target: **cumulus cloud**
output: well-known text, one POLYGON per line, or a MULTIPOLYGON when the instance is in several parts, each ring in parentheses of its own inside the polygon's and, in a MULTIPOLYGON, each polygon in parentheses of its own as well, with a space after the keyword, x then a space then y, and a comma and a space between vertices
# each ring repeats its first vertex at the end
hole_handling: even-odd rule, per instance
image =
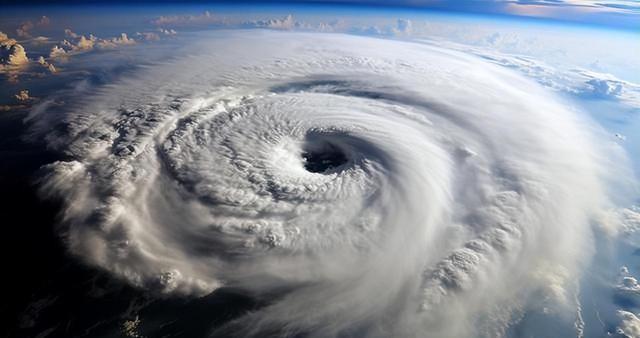
POLYGON ((592 71, 581 68, 573 68, 566 70, 562 70, 529 56, 500 53, 484 48, 472 47, 459 45, 454 48, 470 52, 492 62, 502 66, 515 69, 554 90, 577 96, 581 98, 611 100, 622 101, 631 107, 640 108, 640 85, 632 82, 621 80, 610 74, 592 71))
POLYGON ((138 36, 142 39, 146 41, 157 41, 162 39, 162 38, 174 36, 177 34, 177 31, 173 29, 157 28, 158 29, 154 32, 140 32, 136 33, 136 36, 138 36))
POLYGON ((139 327, 139 326, 141 322, 138 316, 130 320, 127 320, 123 322, 122 327, 122 332, 126 337, 137 338, 142 338, 143 336, 138 333, 139 327))
POLYGON ((87 39, 83 34, 79 39, 76 45, 73 45, 72 48, 75 51, 82 51, 91 50, 94 46, 97 40, 96 36, 90 35, 87 39))
POLYGON ((31 37, 30 32, 31 29, 33 29, 34 25, 31 21, 27 21, 27 22, 22 23, 19 28, 16 29, 16 33, 18 37, 25 38, 29 38, 31 37))
MULTIPOLYGON (((280 18, 270 18, 255 20, 244 20, 237 18, 232 19, 213 14, 207 11, 200 15, 165 16, 161 16, 153 20, 152 23, 158 26, 175 27, 210 27, 235 28, 256 28, 280 30, 293 30, 308 31, 329 32, 346 31, 348 27, 345 21, 339 20, 327 23, 326 22, 312 23, 302 21, 298 21, 290 14, 280 18)), ((176 35, 176 30, 159 27, 158 31, 165 35, 176 35)), ((403 26, 403 29, 410 30, 409 26, 403 26)), ((403 22, 407 25, 411 22, 403 22)))
POLYGON ((50 63, 42 56, 40 56, 38 60, 38 63, 43 66, 47 68, 51 73, 56 73, 57 71, 56 67, 51 63, 50 63))
POLYGON ((603 79, 591 79, 586 82, 586 84, 590 85, 593 90, 593 94, 597 96, 607 97, 612 96, 619 96, 622 92, 623 87, 621 83, 617 81, 611 81, 603 79))
POLYGON ((23 46, 17 43, 17 41, 9 38, 6 34, 0 32, 0 70, 13 67, 17 67, 25 65, 29 62, 26 52, 23 46))
POLYGON ((80 35, 74 32, 69 29, 65 29, 65 34, 68 38, 73 39, 77 42, 73 43, 67 40, 63 40, 62 46, 68 48, 72 51, 77 52, 88 51, 93 49, 97 41, 98 43, 98 38, 93 35, 94 34, 89 34, 88 38, 83 35, 80 35))
MULTIPOLYGON (((398 18, 393 24, 364 26, 346 26, 342 25, 341 31, 346 31, 352 33, 364 35, 402 37, 413 37, 426 34, 421 28, 419 31, 414 30, 414 22, 409 19, 398 18)), ((421 25, 425 25, 423 21, 421 25)))
POLYGON ((51 58, 57 58, 66 56, 67 54, 66 50, 56 45, 51 50, 49 56, 51 58))
POLYGON ((640 103, 640 86, 629 82, 621 80, 610 74, 578 69, 576 72, 585 78, 583 90, 582 91, 583 94, 598 98, 621 99, 627 99, 630 97, 639 101, 640 103))
POLYGON ((636 293, 640 292, 640 286, 638 283, 637 279, 631 276, 625 276, 621 278, 623 279, 622 280, 620 285, 619 283, 618 290, 626 292, 636 293))
POLYGON ((251 21, 244 23, 244 26, 256 28, 266 28, 273 29, 290 30, 296 27, 296 25, 299 26, 301 24, 296 22, 291 14, 290 14, 280 19, 272 19, 251 21))
POLYGON ((144 40, 149 41, 156 41, 160 40, 160 36, 156 33, 152 32, 137 32, 136 35, 144 40))
MULTIPOLYGON (((55 45, 50 52, 49 57, 54 58, 67 57, 71 55, 93 50, 94 48, 109 49, 127 45, 132 45, 136 44, 135 39, 129 37, 126 33, 121 33, 120 37, 106 38, 108 39, 99 38, 90 33, 88 37, 84 35, 78 34, 69 29, 65 29, 65 35, 73 41, 63 40, 61 46, 55 45)), ((146 37, 151 37, 150 33, 147 33, 146 37)), ((146 36, 144 34, 138 33, 142 36, 146 36)))
POLYGON ((640 320, 636 314, 627 311, 619 310, 617 313, 619 318, 621 322, 616 331, 616 334, 621 338, 640 338, 640 320))
POLYGON ((42 16, 35 24, 31 21, 26 21, 21 24, 16 30, 17 36, 21 38, 26 39, 32 38, 31 32, 34 28, 39 27, 47 26, 50 24, 50 20, 47 16, 42 16))
POLYGON ((636 306, 640 304, 640 285, 638 281, 635 277, 631 275, 627 267, 623 266, 620 270, 617 283, 614 287, 615 296, 615 300, 620 303, 630 307, 636 306))
POLYGON ((617 215, 619 218, 622 230, 625 234, 630 235, 640 232, 640 207, 636 206, 633 206, 629 208, 624 208, 618 211, 617 215))
POLYGON ((158 30, 161 34, 168 35, 176 35, 177 33, 174 29, 170 29, 158 28, 158 30))
POLYGON ((226 19, 213 14, 206 10, 203 14, 199 15, 165 16, 161 16, 151 21, 151 23, 157 26, 168 26, 172 27, 179 26, 186 26, 209 25, 218 25, 227 23, 226 19))
POLYGON ((28 90, 22 90, 17 94, 13 96, 19 101, 28 101, 32 99, 29 94, 28 90))
POLYGON ((408 35, 412 33, 412 24, 411 20, 405 19, 398 19, 397 24, 396 31, 399 33, 408 35))
POLYGON ((133 39, 128 37, 126 33, 121 33, 121 37, 116 37, 109 39, 102 39, 97 42, 97 47, 102 48, 115 48, 119 46, 120 45, 132 45, 136 43, 137 42, 133 39))
POLYGON ((66 36, 72 38, 79 38, 79 35, 74 32, 70 29, 68 29, 68 28, 64 30, 66 36))

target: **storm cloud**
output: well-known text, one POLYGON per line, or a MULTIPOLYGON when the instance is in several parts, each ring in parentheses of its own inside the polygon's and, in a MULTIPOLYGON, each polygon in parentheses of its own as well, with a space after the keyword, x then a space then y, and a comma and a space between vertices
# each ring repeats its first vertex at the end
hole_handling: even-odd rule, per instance
POLYGON ((423 336, 424 332, 446 337, 499 336, 524 313, 548 314, 572 330, 579 310, 577 281, 593 250, 591 228, 598 213, 611 207, 607 184, 616 173, 608 164, 625 162, 597 141, 601 132, 568 105, 533 82, 480 58, 434 46, 353 36, 255 31, 206 33, 188 48, 191 54, 141 71, 84 99, 67 113, 68 132, 57 142, 70 160, 50 164, 42 180, 41 193, 65 200, 61 231, 73 254, 137 286, 163 294, 200 296, 226 286, 273 298, 269 305, 216 329, 211 335, 263 336, 270 333, 319 336, 423 336))

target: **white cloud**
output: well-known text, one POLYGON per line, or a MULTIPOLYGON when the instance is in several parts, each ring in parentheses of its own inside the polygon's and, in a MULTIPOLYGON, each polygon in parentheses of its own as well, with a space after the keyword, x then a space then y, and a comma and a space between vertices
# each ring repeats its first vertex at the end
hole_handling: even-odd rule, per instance
POLYGON ((640 207, 636 206, 633 206, 629 208, 624 208, 618 211, 617 215, 621 224, 622 230, 625 234, 630 235, 637 234, 640 230, 640 207))
POLYGON ((8 38, 7 34, 0 32, 0 69, 13 67, 17 67, 25 65, 29 62, 24 47, 16 42, 16 40, 8 38))
POLYGON ((616 333, 624 338, 640 338, 640 320, 636 314, 627 311, 619 310, 617 313, 619 318, 621 322, 618 327, 616 333))
POLYGON ((34 28, 34 24, 30 21, 29 21, 22 23, 19 28, 16 29, 16 33, 18 37, 23 38, 31 38, 31 36, 30 31, 34 28))
POLYGON ((410 35, 412 32, 412 24, 411 20, 405 19, 398 19, 397 24, 396 31, 401 34, 410 35))
POLYGON ((49 37, 42 36, 39 36, 35 37, 29 42, 35 45, 42 45, 47 43, 51 40, 50 39, 49 37))
POLYGON ((302 24, 296 22, 291 14, 290 14, 280 19, 272 19, 251 21, 244 23, 244 26, 258 28, 266 28, 284 30, 290 30, 302 24))
POLYGON ((44 57, 45 56, 40 56, 38 60, 38 63, 44 67, 45 67, 52 73, 57 73, 57 70, 55 66, 47 61, 46 60, 44 57))
POLYGON ((151 21, 153 25, 160 26, 168 26, 172 27, 179 26, 187 26, 210 25, 214 25, 225 24, 227 21, 223 18, 216 15, 211 14, 209 11, 205 11, 203 14, 199 15, 165 16, 161 16, 151 21))
POLYGON ((121 37, 116 37, 109 39, 101 39, 96 43, 97 47, 102 48, 113 48, 117 47, 121 45, 132 45, 136 43, 137 42, 133 39, 128 37, 126 33, 121 33, 121 37))
POLYGON ((32 38, 32 32, 31 32, 34 28, 41 27, 47 27, 50 23, 50 19, 46 16, 42 16, 35 24, 31 21, 26 21, 20 24, 16 31, 17 36, 24 39, 28 39, 32 38))
POLYGON ((607 97, 612 96, 617 97, 622 93, 623 87, 622 83, 618 81, 611 81, 603 79, 592 79, 585 82, 593 88, 593 94, 597 96, 607 97))
POLYGON ((160 40, 160 36, 156 33, 152 32, 137 32, 136 35, 137 36, 141 37, 143 40, 150 41, 156 41, 160 40))
POLYGON ((640 6, 637 1, 631 0, 606 0, 592 1, 570 0, 494 0, 497 2, 505 2, 520 6, 521 10, 516 10, 515 7, 507 7, 518 14, 542 14, 546 12, 539 13, 534 10, 527 13, 527 7, 542 7, 546 6, 557 9, 568 8, 574 7, 583 10, 592 10, 595 12, 600 12, 604 11, 613 12, 635 14, 640 14, 640 6))
POLYGON ((596 99, 619 100, 632 107, 640 108, 640 85, 619 79, 610 74, 592 71, 581 68, 575 68, 563 69, 552 66, 533 57, 523 55, 500 53, 491 49, 457 44, 451 44, 450 47, 472 53, 493 63, 509 68, 515 69, 551 89, 582 98, 596 99))
POLYGON ((79 38, 79 35, 74 32, 70 29, 68 29, 68 28, 64 30, 66 36, 70 38, 79 38))
POLYGON ((166 35, 176 35, 177 33, 174 29, 170 29, 158 28, 158 31, 163 34, 166 35))
POLYGON ((288 292, 268 306, 236 319, 238 334, 287 327, 292 332, 307 332, 320 326, 336 337, 359 324, 365 334, 380 329, 388 336, 404 336, 409 332, 429 332, 442 337, 467 337, 480 330, 486 335, 510 324, 521 308, 570 313, 567 325, 572 328, 575 317, 575 284, 591 252, 593 215, 609 205, 607 166, 618 159, 600 146, 598 131, 589 122, 534 82, 475 57, 438 46, 332 34, 253 31, 206 35, 184 47, 193 53, 131 75, 118 86, 110 86, 65 111, 69 136, 54 141, 72 160, 48 165, 42 193, 60 195, 65 201, 65 242, 76 255, 138 286, 162 292, 204 295, 225 283, 259 295, 282 289, 288 292), (338 152, 346 161, 319 174, 306 169, 314 153, 338 152), (544 295, 544 308, 536 308, 530 294, 544 295))
POLYGON ((49 56, 51 58, 57 58, 66 56, 67 54, 66 50, 57 46, 54 46, 51 50, 49 56))
POLYGON ((91 50, 94 46, 97 40, 97 38, 92 35, 90 35, 88 39, 83 35, 82 35, 75 46, 73 46, 73 50, 78 51, 84 51, 91 50))
MULTIPOLYGON (((315 24, 303 21, 296 21, 294 17, 290 14, 280 18, 271 18, 256 20, 243 20, 239 18, 228 18, 213 14, 207 11, 200 15, 165 16, 161 16, 153 20, 152 23, 158 26, 175 27, 207 27, 236 28, 261 28, 279 30, 292 30, 311 31, 328 32, 345 31, 347 28, 346 21, 340 20, 328 23, 322 22, 315 24)), ((410 21, 406 20, 398 23, 402 26, 402 31, 408 34, 411 25, 410 21)), ((172 29, 168 29, 160 27, 158 30, 165 35, 175 35, 176 31, 172 29)))
MULTIPOLYGON (((123 33, 118 37, 103 39, 90 34, 88 38, 83 35, 78 34, 69 29, 65 29, 65 35, 76 42, 72 42, 68 40, 63 40, 60 47, 56 45, 52 49, 49 56, 52 58, 66 57, 71 55, 90 51, 97 47, 101 49, 110 49, 126 45, 132 45, 136 44, 135 39, 131 38, 125 33, 123 33)), ((151 33, 146 33, 146 35, 139 33, 141 36, 152 37, 151 33)))
POLYGON ((618 278, 618 282, 614 288, 619 297, 629 298, 631 301, 636 302, 640 301, 640 285, 635 277, 630 274, 628 268, 624 265, 620 270, 618 278))
POLYGON ((32 99, 29 95, 29 94, 28 90, 21 90, 18 94, 14 95, 15 99, 19 101, 28 101, 32 99))

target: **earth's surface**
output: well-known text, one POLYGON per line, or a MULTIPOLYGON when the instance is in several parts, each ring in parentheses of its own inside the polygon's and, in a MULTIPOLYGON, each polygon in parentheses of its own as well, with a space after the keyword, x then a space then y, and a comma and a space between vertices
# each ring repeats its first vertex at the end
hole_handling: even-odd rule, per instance
POLYGON ((365 6, 361 4, 291 4, 126 5, 0 5, 0 187, 2 268, 1 335, 14 337, 640 337, 639 241, 640 213, 637 176, 640 169, 640 7, 636 1, 479 1, 414 4, 410 7, 365 6))

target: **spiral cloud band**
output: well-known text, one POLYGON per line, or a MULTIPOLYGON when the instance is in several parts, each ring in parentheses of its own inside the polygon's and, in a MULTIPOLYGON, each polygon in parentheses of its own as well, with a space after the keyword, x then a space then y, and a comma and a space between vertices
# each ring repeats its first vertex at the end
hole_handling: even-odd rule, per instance
POLYGON ((510 325, 531 314, 547 315, 579 332, 577 281, 592 249, 591 224, 595 213, 608 205, 602 155, 593 139, 596 132, 577 112, 530 81, 471 56, 426 44, 337 35, 243 31, 217 33, 193 43, 184 55, 166 63, 148 67, 86 99, 67 115, 69 132, 64 144, 70 160, 51 164, 42 190, 62 195, 66 203, 63 219, 65 238, 72 252, 137 286, 171 294, 204 295, 226 285, 269 298, 268 305, 215 329, 213 335, 265 336, 269 334, 326 336, 417 336, 452 337, 505 335, 510 325))

